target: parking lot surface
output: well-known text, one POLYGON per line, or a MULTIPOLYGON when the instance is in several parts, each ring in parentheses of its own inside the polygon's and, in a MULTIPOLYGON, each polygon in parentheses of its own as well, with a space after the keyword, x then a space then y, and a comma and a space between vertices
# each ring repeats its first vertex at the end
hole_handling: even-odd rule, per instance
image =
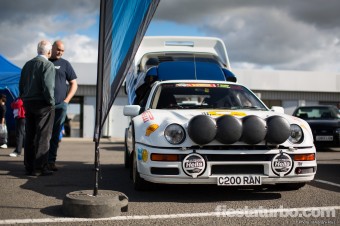
POLYGON ((57 164, 59 169, 53 176, 26 177, 23 162, 23 156, 13 158, 8 156, 15 148, 0 149, 0 224, 55 225, 176 225, 180 224, 201 225, 213 224, 218 225, 233 225, 237 224, 248 225, 307 225, 340 225, 340 150, 320 150, 317 155, 318 161, 318 170, 315 180, 298 191, 280 191, 273 189, 239 189, 222 186, 185 186, 173 185, 157 186, 151 191, 138 192, 133 190, 128 171, 123 165, 124 147, 122 141, 105 139, 100 142, 100 169, 99 190, 112 190, 122 192, 127 195, 129 199, 128 212, 122 213, 121 216, 108 219, 89 219, 67 218, 62 211, 62 202, 67 193, 76 191, 93 189, 95 184, 94 157, 94 143, 88 139, 70 139, 64 138, 60 145, 57 164), (321 215, 322 211, 333 210, 334 216, 321 215), (248 212, 254 209, 258 212, 248 212), (268 215, 270 212, 275 215, 268 215))

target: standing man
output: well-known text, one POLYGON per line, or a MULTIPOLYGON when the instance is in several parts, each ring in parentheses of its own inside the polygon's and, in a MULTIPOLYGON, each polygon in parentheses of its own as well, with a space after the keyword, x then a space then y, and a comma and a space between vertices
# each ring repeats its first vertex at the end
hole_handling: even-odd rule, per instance
POLYGON ((52 136, 50 141, 50 145, 48 165, 49 169, 53 171, 57 171, 58 169, 55 164, 57 156, 57 151, 59 144, 59 136, 66 117, 67 108, 68 104, 72 98, 75 94, 78 86, 76 81, 77 77, 70 63, 66 60, 62 58, 64 51, 64 45, 62 41, 58 40, 54 42, 52 49, 52 55, 50 61, 54 64, 56 71, 55 84, 55 88, 54 92, 56 105, 55 108, 55 120, 54 120, 52 136), (66 80, 69 84, 69 90, 66 82, 66 80))
POLYGON ((22 99, 20 97, 11 103, 11 108, 13 109, 13 113, 15 121, 15 130, 16 142, 16 146, 15 150, 11 153, 8 155, 11 157, 16 157, 21 155, 23 145, 25 134, 25 110, 24 108, 22 99))
POLYGON ((52 175, 53 172, 47 169, 49 145, 52 132, 54 117, 54 109, 55 101, 54 97, 55 77, 56 72, 53 63, 49 62, 48 59, 51 55, 52 51, 52 44, 48 41, 44 40, 39 42, 37 48, 38 56, 27 62, 22 69, 19 84, 19 95, 23 100, 26 113, 26 129, 24 159, 25 167, 28 175, 37 176, 36 170, 41 168, 41 175, 45 176, 52 175))

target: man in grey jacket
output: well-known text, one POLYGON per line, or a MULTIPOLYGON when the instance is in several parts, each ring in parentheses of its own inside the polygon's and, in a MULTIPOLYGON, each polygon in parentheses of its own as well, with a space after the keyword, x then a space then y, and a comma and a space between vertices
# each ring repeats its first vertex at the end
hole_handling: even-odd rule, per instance
POLYGON ((36 176, 38 171, 36 170, 41 170, 41 175, 45 176, 52 175, 53 172, 48 170, 47 166, 48 160, 49 143, 51 136, 54 118, 54 109, 55 101, 54 97, 55 77, 56 72, 53 63, 47 60, 51 56, 52 44, 48 41, 44 40, 39 42, 37 48, 38 56, 27 62, 22 69, 19 85, 19 95, 23 100, 26 113, 26 130, 24 154, 24 162, 27 174, 28 175, 36 176))

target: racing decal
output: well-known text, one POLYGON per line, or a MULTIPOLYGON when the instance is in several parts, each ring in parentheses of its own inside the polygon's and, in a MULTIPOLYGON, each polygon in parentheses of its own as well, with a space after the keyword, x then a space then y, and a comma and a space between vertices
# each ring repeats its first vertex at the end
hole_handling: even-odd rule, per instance
POLYGON ((157 124, 152 124, 148 126, 145 133, 145 136, 150 136, 151 134, 152 133, 158 129, 159 127, 159 125, 157 124))
POLYGON ((227 88, 231 88, 233 90, 243 90, 245 89, 241 86, 237 85, 232 85, 229 87, 227 88))
POLYGON ((143 149, 142 148, 138 148, 137 153, 137 158, 138 160, 142 160, 142 155, 143 149))
POLYGON ((286 175, 290 172, 293 167, 293 161, 291 157, 287 154, 282 152, 281 153, 274 156, 271 163, 272 169, 275 174, 281 177, 285 176, 286 175))
POLYGON ((218 87, 221 88, 230 88, 230 85, 228 84, 219 84, 218 87))
POLYGON ((235 116, 246 116, 247 114, 243 112, 240 112, 234 111, 230 113, 230 115, 235 116))
POLYGON ((204 84, 194 83, 189 84, 185 83, 179 83, 181 84, 176 84, 176 87, 217 87, 217 84, 206 84, 202 83, 204 84))
POLYGON ((154 120, 154 116, 152 115, 151 111, 148 110, 146 111, 141 114, 142 116, 142 118, 144 123, 148 121, 154 120))
POLYGON ((242 116, 242 117, 247 115, 247 114, 243 112, 233 111, 229 112, 225 111, 211 111, 207 112, 204 112, 203 114, 211 116, 213 116, 217 117, 225 115, 238 116, 242 116))
POLYGON ((197 178, 197 176, 200 176, 205 170, 206 166, 206 162, 204 158, 200 155, 196 153, 191 153, 184 158, 182 162, 182 166, 183 170, 187 175, 192 177, 193 178, 197 178))

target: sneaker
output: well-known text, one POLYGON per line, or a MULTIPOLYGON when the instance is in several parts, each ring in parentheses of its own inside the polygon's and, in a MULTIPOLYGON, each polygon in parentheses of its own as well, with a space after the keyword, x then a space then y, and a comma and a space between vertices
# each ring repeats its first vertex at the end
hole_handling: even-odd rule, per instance
POLYGON ((4 144, 0 146, 0 148, 7 149, 7 144, 4 144))
POLYGON ((58 171, 58 169, 55 164, 56 163, 48 163, 48 167, 47 165, 48 170, 54 171, 58 171))
POLYGON ((14 152, 13 152, 8 155, 11 157, 17 157, 18 155, 18 153, 14 152))
POLYGON ((48 176, 53 175, 53 171, 50 170, 46 167, 42 169, 41 172, 40 176, 48 176))
POLYGON ((32 171, 26 171, 25 175, 30 176, 38 176, 38 173, 34 170, 30 170, 32 171))

